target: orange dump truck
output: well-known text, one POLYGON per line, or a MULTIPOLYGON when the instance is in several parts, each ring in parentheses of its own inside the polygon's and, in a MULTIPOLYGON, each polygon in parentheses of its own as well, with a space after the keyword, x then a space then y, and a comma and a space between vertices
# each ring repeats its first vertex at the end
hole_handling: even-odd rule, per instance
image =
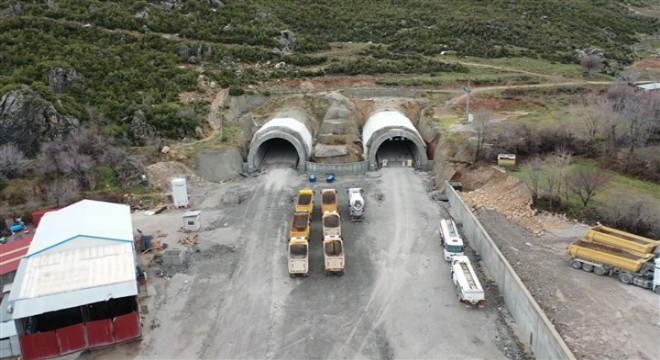
POLYGON ((341 236, 341 218, 339 214, 335 211, 325 211, 322 216, 323 234, 324 237, 331 236, 341 236))
POLYGON ((654 254, 642 254, 625 251, 621 249, 585 240, 579 240, 568 246, 568 251, 572 258, 572 267, 576 269, 581 269, 588 272, 593 272, 598 275, 617 275, 620 281, 626 284, 631 284, 650 289, 659 294, 660 294, 660 261, 654 258, 654 254))
POLYGON ((602 225, 598 225, 587 230, 587 239, 595 243, 618 248, 625 251, 642 254, 649 254, 654 252, 660 244, 660 241, 655 240, 637 235, 613 228, 602 225))
POLYGON ((311 215, 313 213, 314 205, 314 191, 311 189, 300 189, 296 200, 295 211, 298 212, 307 212, 311 215))
POLYGON ((311 229, 310 214, 307 212, 295 212, 293 217, 289 234, 289 238, 300 237, 304 238, 309 240, 311 229))
POLYGON ((309 268, 308 239, 301 237, 292 237, 289 242, 288 247, 288 270, 291 278, 292 277, 299 275, 307 277, 309 268))
POLYGON ((320 191, 322 200, 321 207, 322 214, 328 211, 340 212, 339 211, 337 196, 337 192, 336 189, 324 189, 320 191))

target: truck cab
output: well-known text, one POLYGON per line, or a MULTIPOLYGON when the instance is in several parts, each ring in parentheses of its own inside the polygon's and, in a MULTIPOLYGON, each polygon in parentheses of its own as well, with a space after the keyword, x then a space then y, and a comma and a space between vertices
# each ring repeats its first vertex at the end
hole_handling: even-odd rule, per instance
POLYGON ((454 256, 464 256, 464 244, 462 239, 453 220, 449 219, 442 219, 440 222, 440 237, 445 259, 446 261, 450 262, 454 256))
POLYGON ((308 240, 303 237, 292 237, 289 242, 288 247, 288 267, 290 278, 299 275, 307 277, 309 268, 308 260, 309 256, 308 245, 308 240))
POLYGON ((364 192, 362 188, 348 188, 347 192, 349 196, 349 210, 351 221, 359 221, 364 220, 365 214, 365 202, 363 196, 363 192, 364 192))
POLYGON ((339 236, 333 235, 324 237, 324 260, 326 276, 332 274, 344 275, 345 258, 344 253, 343 239, 339 236))

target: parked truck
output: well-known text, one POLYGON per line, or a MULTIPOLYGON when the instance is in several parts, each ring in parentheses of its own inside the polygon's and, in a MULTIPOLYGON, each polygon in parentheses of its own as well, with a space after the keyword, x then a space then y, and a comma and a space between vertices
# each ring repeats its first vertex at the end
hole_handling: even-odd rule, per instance
POLYGON ((323 232, 323 237, 332 236, 341 236, 341 218, 338 212, 334 211, 325 211, 322 216, 323 232))
POLYGON ((572 258, 572 267, 576 269, 582 269, 588 272, 593 272, 598 275, 617 275, 620 281, 626 284, 632 284, 652 290, 660 295, 660 262, 657 257, 657 254, 642 254, 625 251, 621 249, 585 240, 579 240, 568 246, 568 251, 572 258))
POLYGON ((344 275, 345 260, 343 242, 342 236, 331 235, 325 237, 323 242, 324 246, 324 256, 325 272, 326 276, 332 274, 344 275))
POLYGON ((296 236, 290 239, 288 246, 288 268, 290 277, 293 277, 297 275, 308 276, 309 264, 308 238, 296 236))
POLYGON ((309 240, 310 235, 311 231, 311 222, 310 213, 302 211, 294 213, 290 230, 289 234, 289 238, 302 237, 309 240))
POLYGON ((314 191, 311 189, 301 189, 298 193, 296 201, 295 210, 297 212, 308 212, 311 218, 313 212, 314 206, 314 191))
POLYGON ((350 188, 347 190, 349 197, 349 210, 351 221, 360 221, 364 220, 365 216, 365 204, 363 196, 363 192, 364 192, 362 188, 350 188))
POLYGON ((587 239, 595 243, 614 247, 626 251, 641 254, 648 254, 652 253, 658 249, 658 245, 660 245, 660 241, 655 240, 637 235, 613 228, 602 225, 598 225, 587 230, 587 239))
POLYGON ((442 219, 440 222, 440 237, 445 259, 446 261, 451 262, 452 256, 460 256, 464 255, 464 246, 463 241, 453 220, 449 219, 442 219))
POLYGON ((459 301, 465 304, 481 307, 485 307, 485 296, 484 291, 475 273, 467 256, 453 256, 451 262, 451 276, 457 291, 459 301))
POLYGON ((339 212, 337 197, 337 193, 336 189, 324 189, 320 191, 322 200, 321 207, 322 214, 329 211, 339 212))

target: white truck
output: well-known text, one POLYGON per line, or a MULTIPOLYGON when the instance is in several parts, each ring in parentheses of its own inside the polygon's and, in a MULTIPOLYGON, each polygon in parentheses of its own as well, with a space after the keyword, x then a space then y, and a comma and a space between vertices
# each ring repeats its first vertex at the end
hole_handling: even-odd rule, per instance
POLYGON ((288 246, 288 268, 290 277, 295 277, 296 275, 300 275, 306 277, 308 276, 309 265, 308 258, 309 260, 308 242, 307 238, 301 236, 291 237, 288 246))
POLYGON ((451 277, 457 291, 459 301, 465 304, 471 305, 475 305, 481 308, 485 306, 485 295, 482 287, 475 273, 467 256, 453 256, 451 264, 451 277))
POLYGON ((365 204, 364 199, 362 195, 364 192, 362 188, 350 188, 347 190, 349 197, 349 205, 351 221, 360 221, 364 220, 365 214, 365 204))
POLYGON ((344 274, 345 260, 343 240, 340 236, 333 235, 324 237, 324 255, 325 273, 326 275, 335 274, 342 275, 344 274))
POLYGON ((337 211, 325 211, 322 217, 323 233, 323 237, 332 236, 341 236, 341 217, 337 211))
POLYGON ((449 219, 442 219, 440 222, 440 237, 445 259, 446 261, 450 262, 454 256, 464 256, 464 246, 463 241, 453 220, 449 219))

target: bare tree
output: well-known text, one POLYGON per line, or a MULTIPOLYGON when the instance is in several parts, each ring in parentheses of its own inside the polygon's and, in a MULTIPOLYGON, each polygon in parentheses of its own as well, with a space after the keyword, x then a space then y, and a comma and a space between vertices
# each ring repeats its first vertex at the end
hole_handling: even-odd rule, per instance
POLYGON ((603 61, 601 57, 596 55, 586 55, 580 59, 580 63, 587 73, 588 77, 592 77, 593 72, 602 69, 603 61))
POLYGON ((585 208, 588 204, 599 190, 600 190, 609 182, 610 178, 608 174, 601 169, 587 168, 580 167, 573 170, 569 173, 567 180, 567 184, 571 191, 577 195, 581 200, 585 208))
POLYGON ((66 205, 79 197, 79 187, 77 181, 73 179, 66 179, 56 178, 46 186, 46 192, 48 200, 51 204, 54 203, 56 207, 60 207, 66 205))
POLYGON ((542 168, 543 168, 543 162, 541 158, 536 156, 527 162, 527 167, 528 171, 527 171, 523 181, 527 186, 531 193, 533 199, 539 199, 539 186, 542 168))
POLYGON ((595 142, 598 137, 606 126, 611 120, 611 110, 612 104, 607 98, 600 96, 592 96, 587 101, 588 107, 587 112, 582 118, 585 131, 588 141, 592 143, 595 142))
POLYGON ((23 174, 27 169, 27 164, 26 159, 22 151, 13 143, 8 143, 6 144, 0 145, 0 174, 8 178, 14 178, 23 174))
POLYGON ((484 152, 485 142, 490 133, 492 126, 492 122, 495 118, 495 114, 491 110, 482 108, 476 111, 475 115, 475 119, 474 126, 477 133, 477 140, 476 159, 478 160, 484 157, 484 152))

